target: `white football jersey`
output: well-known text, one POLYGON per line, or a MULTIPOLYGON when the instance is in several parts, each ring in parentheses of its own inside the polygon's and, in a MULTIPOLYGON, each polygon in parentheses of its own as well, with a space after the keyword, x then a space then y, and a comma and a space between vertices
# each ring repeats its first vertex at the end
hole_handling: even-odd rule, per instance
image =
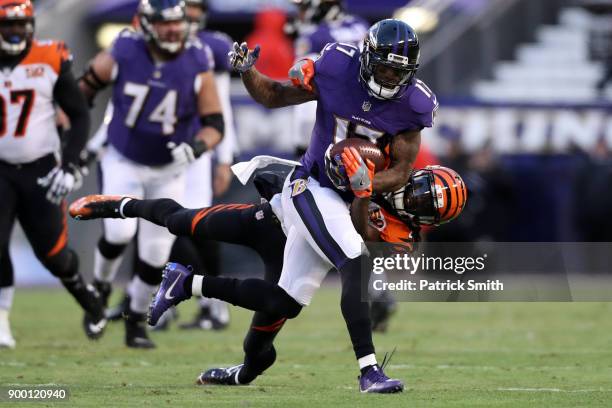
POLYGON ((15 164, 31 162, 51 153, 60 152, 60 141, 56 125, 56 114, 53 99, 53 90, 59 75, 62 63, 72 57, 62 41, 40 41, 34 40, 26 57, 12 70, 8 68, 0 71, 0 160, 15 164))

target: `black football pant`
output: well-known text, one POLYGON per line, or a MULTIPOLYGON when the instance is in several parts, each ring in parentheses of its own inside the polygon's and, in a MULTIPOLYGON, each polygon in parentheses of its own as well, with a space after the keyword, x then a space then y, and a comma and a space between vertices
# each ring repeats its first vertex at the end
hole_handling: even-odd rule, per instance
POLYGON ((70 278, 76 274, 77 263, 76 254, 67 247, 67 240, 66 205, 63 201, 61 205, 54 205, 46 199, 46 189, 37 184, 37 179, 47 175, 56 165, 56 161, 53 155, 48 155, 33 162, 19 165, 15 165, 0 161, 0 286, 11 286, 13 282, 13 268, 8 249, 9 241, 15 220, 19 221, 36 256, 43 265, 54 275, 61 279, 70 278))
POLYGON ((286 239, 273 213, 269 204, 252 205, 242 204, 228 204, 199 209, 185 209, 173 200, 167 199, 158 200, 132 200, 124 207, 124 214, 129 217, 140 217, 167 228, 175 235, 192 239, 198 244, 198 249, 202 250, 201 245, 212 240, 246 246, 256 251, 262 259, 265 269, 264 279, 247 279, 243 280, 215 277, 206 277, 214 281, 210 286, 217 296, 213 296, 256 312, 243 344, 245 353, 244 366, 240 374, 240 382, 250 382, 274 363, 276 356, 273 342, 288 316, 295 317, 302 307, 276 285, 282 270, 283 252, 286 239))

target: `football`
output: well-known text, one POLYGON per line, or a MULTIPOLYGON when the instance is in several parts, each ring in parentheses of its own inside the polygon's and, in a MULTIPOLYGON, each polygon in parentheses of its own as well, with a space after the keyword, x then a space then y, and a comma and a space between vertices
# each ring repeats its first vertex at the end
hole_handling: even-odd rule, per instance
POLYGON ((332 146, 330 153, 331 157, 334 157, 341 154, 346 147, 354 147, 359 153, 364 160, 367 159, 371 160, 375 165, 376 172, 384 170, 386 166, 386 159, 381 149, 373 143, 367 140, 357 137, 353 137, 341 141, 332 146))

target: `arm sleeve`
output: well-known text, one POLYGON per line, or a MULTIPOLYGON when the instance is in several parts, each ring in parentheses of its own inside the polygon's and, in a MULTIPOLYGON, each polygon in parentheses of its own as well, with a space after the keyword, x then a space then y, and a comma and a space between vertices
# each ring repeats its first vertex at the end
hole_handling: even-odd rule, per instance
POLYGON ((90 128, 90 119, 88 105, 85 97, 80 90, 78 84, 71 71, 71 61, 67 60, 62 63, 59 75, 54 87, 53 93, 54 99, 70 119, 70 128, 66 133, 66 142, 62 154, 63 164, 78 163, 79 155, 86 144, 90 128))
POLYGON ((218 92, 222 108, 224 121, 224 137, 216 149, 218 161, 223 164, 232 164, 234 156, 237 154, 238 148, 231 103, 230 98, 230 78, 229 74, 224 72, 225 73, 217 73, 215 76, 218 92))

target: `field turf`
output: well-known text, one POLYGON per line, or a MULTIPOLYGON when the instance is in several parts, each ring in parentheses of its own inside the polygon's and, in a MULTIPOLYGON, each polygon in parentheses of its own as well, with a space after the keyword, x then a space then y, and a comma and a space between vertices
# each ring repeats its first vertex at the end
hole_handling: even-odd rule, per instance
MULTIPOLYGON (((251 313, 233 308, 231 329, 221 332, 185 332, 174 328, 168 332, 152 334, 159 347, 152 351, 135 351, 124 348, 122 323, 113 325, 99 342, 87 342, 80 328, 80 313, 71 299, 59 290, 18 290, 11 321, 18 346, 15 350, 0 350, 0 387, 33 384, 55 384, 68 387, 71 394, 69 402, 20 403, 14 406, 143 407, 373 407, 612 407, 612 303, 402 303, 388 333, 375 337, 379 359, 397 345, 397 351, 386 373, 405 380, 407 391, 398 395, 362 395, 358 392, 356 364, 339 309, 338 288, 322 289, 302 315, 287 324, 277 342, 278 358, 276 364, 252 385, 232 388, 193 385, 201 369, 240 362, 242 354, 242 339, 251 313)), ((180 307, 181 319, 190 318, 195 305, 191 302, 180 307)), ((0 407, 11 403, 0 402, 0 407)))

